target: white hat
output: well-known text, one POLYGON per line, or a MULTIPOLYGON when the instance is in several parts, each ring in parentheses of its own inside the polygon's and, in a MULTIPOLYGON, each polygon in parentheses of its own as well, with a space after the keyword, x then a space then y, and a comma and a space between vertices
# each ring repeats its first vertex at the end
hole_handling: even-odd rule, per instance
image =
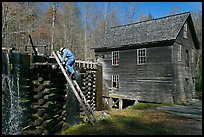
POLYGON ((60 50, 60 52, 62 52, 64 48, 65 47, 61 47, 60 50))

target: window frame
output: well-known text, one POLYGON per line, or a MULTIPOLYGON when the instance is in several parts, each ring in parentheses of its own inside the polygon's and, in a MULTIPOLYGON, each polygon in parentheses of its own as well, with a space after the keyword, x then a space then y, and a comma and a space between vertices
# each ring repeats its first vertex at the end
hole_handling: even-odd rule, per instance
POLYGON ((189 50, 187 48, 185 51, 185 67, 188 68, 190 67, 189 52, 189 50))
POLYGON ((119 51, 112 51, 112 66, 118 66, 119 64, 119 51))
POLYGON ((191 63, 194 63, 194 49, 192 47, 191 52, 191 63))
POLYGON ((120 89, 119 88, 119 75, 112 75, 112 88, 120 89), (115 81, 115 85, 114 87, 114 83, 115 81))
POLYGON ((146 49, 147 48, 139 48, 141 49, 137 49, 137 65, 142 65, 146 64, 147 60, 146 62, 146 56, 147 58, 146 54, 147 56, 146 49), (144 55, 140 55, 143 53, 141 53, 144 49, 144 55), (144 62, 143 63, 143 61, 144 61, 144 62))
POLYGON ((176 56, 177 54, 176 58, 177 56, 176 60, 177 62, 181 62, 182 60, 182 45, 177 43, 175 43, 177 51, 175 52, 177 52, 176 56))
POLYGON ((186 22, 184 25, 183 32, 183 36, 184 38, 188 38, 187 34, 188 28, 188 26, 186 22))

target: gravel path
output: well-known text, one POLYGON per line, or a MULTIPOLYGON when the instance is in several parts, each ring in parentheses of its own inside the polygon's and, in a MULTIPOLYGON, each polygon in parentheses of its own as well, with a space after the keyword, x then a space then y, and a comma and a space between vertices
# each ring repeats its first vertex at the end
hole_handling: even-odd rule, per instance
POLYGON ((202 135, 202 100, 197 99, 193 99, 189 102, 188 102, 186 106, 181 105, 169 106, 164 106, 155 108, 158 110, 161 110, 170 114, 175 115, 186 117, 191 119, 188 123, 190 124, 186 125, 182 125, 184 126, 188 128, 190 128, 189 129, 193 135, 202 135))

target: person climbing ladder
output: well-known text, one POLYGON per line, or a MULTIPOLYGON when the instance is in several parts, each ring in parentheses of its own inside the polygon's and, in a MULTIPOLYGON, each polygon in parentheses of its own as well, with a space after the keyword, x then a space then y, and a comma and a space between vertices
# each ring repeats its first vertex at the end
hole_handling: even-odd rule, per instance
MULTIPOLYGON (((95 115, 93 111, 90 107, 90 106, 87 101, 84 95, 77 82, 75 81, 77 80, 70 80, 70 79, 67 73, 68 73, 65 69, 65 68, 62 64, 62 59, 60 55, 56 53, 54 52, 56 51, 52 51, 52 55, 53 54, 55 59, 59 65, 69 85, 69 86, 72 90, 78 100, 90 123, 94 126, 97 124, 97 120, 95 115)), ((64 49, 63 49, 59 51, 64 51, 64 49)))
POLYGON ((66 69, 67 69, 69 74, 69 78, 73 80, 74 78, 75 71, 74 68, 75 58, 71 51, 67 48, 61 47, 60 49, 60 53, 62 56, 62 62, 64 66, 65 64, 66 69))

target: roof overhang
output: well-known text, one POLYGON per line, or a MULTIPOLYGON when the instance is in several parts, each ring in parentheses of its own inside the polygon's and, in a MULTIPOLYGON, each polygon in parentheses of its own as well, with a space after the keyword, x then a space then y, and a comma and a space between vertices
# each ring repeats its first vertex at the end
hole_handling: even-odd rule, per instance
POLYGON ((194 25, 193 20, 192 22, 192 18, 190 15, 187 19, 187 20, 189 23, 190 30, 192 35, 193 41, 196 49, 200 49, 200 43, 198 39, 194 25))
POLYGON ((143 43, 132 44, 126 45, 122 45, 114 47, 114 46, 109 47, 93 48, 95 51, 96 52, 104 52, 108 51, 123 50, 135 49, 144 48, 158 47, 165 46, 169 46, 173 45, 176 39, 172 39, 170 40, 158 41, 143 43))

